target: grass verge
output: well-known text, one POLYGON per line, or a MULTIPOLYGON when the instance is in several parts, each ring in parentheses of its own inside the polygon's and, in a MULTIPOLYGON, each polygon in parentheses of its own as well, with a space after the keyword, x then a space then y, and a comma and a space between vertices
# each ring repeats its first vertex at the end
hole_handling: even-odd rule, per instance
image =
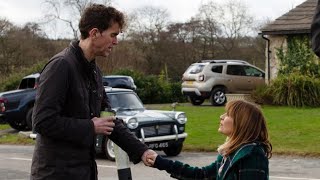
MULTIPOLYGON (((298 155, 307 156, 320 156, 320 144, 318 142, 320 135, 320 108, 300 108, 273 106, 261 106, 262 110, 266 118, 274 154, 298 155)), ((205 105, 199 106, 192 106, 188 104, 179 104, 176 109, 178 111, 183 111, 187 114, 188 120, 186 127, 186 131, 188 134, 184 144, 184 150, 197 151, 216 151, 217 147, 224 142, 225 137, 217 132, 219 125, 219 117, 224 111, 224 107, 217 107, 205 105)), ((169 105, 147 105, 147 109, 155 109, 170 110, 173 108, 169 105)))
POLYGON ((31 145, 35 144, 35 141, 33 139, 22 136, 16 133, 14 134, 5 134, 1 136, 0 137, 0 144, 12 144, 27 145, 31 145))
MULTIPOLYGON (((272 106, 261 106, 262 110, 267 120, 267 123, 270 135, 270 139, 273 146, 273 153, 276 154, 296 155, 305 156, 313 156, 320 157, 320 144, 318 142, 320 135, 320 108, 299 108, 272 106)), ((188 104, 179 104, 176 109, 178 111, 183 111, 187 114, 188 120, 186 127, 186 131, 188 134, 184 144, 184 151, 216 151, 217 147, 224 142, 225 137, 217 132, 219 125, 219 117, 224 111, 224 107, 217 107, 204 105, 202 106, 192 106, 188 104)), ((0 136, 0 144, 34 144, 34 140, 22 137, 16 134, 9 134, 0 136)), ((162 104, 160 105, 145 105, 149 109, 171 110, 172 108, 170 104, 162 104)), ((1 124, 0 126, 0 130, 8 128, 10 126, 1 124)))
POLYGON ((0 124, 0 130, 10 129, 9 128, 11 127, 7 124, 0 124))

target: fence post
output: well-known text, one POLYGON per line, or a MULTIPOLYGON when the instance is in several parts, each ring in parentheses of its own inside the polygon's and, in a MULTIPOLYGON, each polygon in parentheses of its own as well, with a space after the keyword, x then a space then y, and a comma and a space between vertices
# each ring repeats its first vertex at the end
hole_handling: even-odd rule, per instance
POLYGON ((130 167, 129 162, 129 158, 126 152, 122 150, 119 146, 114 143, 115 158, 117 167, 118 175, 119 180, 132 180, 131 170, 130 167))

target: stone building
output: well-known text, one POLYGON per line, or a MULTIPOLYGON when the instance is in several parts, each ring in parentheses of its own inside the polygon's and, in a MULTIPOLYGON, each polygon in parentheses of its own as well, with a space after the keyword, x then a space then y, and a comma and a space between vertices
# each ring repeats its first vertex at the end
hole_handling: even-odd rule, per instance
POLYGON ((286 48, 287 46, 287 39, 294 36, 298 36, 305 35, 310 36, 310 32, 311 24, 317 3, 317 0, 307 0, 275 20, 261 29, 261 34, 263 38, 267 41, 266 46, 266 70, 265 68, 266 76, 266 81, 268 82, 276 77, 278 72, 279 66, 279 61, 276 55, 276 49, 281 47, 286 48))

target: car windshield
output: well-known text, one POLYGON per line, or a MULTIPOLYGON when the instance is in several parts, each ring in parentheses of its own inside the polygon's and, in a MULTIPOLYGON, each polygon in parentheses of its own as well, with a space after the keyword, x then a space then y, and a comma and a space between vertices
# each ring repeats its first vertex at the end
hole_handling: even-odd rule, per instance
POLYGON ((113 87, 119 84, 119 83, 122 84, 130 84, 131 86, 132 82, 127 78, 121 77, 117 78, 104 78, 104 83, 105 87, 107 85, 111 87, 113 87))
POLYGON ((108 94, 108 97, 110 101, 111 107, 113 109, 117 111, 121 111, 134 110, 144 109, 143 105, 139 98, 133 93, 118 93, 116 94, 108 94))
POLYGON ((121 77, 115 76, 117 77, 104 76, 103 79, 103 85, 106 86, 117 88, 122 88, 136 90, 136 85, 134 83, 133 79, 130 77, 121 77))

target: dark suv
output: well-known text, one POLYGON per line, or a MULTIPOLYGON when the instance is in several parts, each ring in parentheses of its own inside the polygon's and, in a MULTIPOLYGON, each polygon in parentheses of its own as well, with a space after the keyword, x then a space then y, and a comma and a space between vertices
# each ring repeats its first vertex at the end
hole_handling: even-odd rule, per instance
POLYGON ((36 91, 40 74, 36 73, 27 76, 22 79, 19 85, 18 89, 4 92, 0 92, 0 119, 8 123, 11 127, 20 131, 25 130, 30 130, 32 125, 31 121, 32 111, 35 99, 36 91))
POLYGON ((184 72, 182 79, 183 80, 182 87, 182 93, 188 97, 193 105, 201 105, 205 99, 210 99, 211 104, 217 106, 224 105, 227 101, 225 93, 235 93, 248 94, 258 86, 265 84, 265 75, 264 71, 256 67, 245 61, 241 60, 203 60, 196 63, 191 64, 189 68, 184 72))

